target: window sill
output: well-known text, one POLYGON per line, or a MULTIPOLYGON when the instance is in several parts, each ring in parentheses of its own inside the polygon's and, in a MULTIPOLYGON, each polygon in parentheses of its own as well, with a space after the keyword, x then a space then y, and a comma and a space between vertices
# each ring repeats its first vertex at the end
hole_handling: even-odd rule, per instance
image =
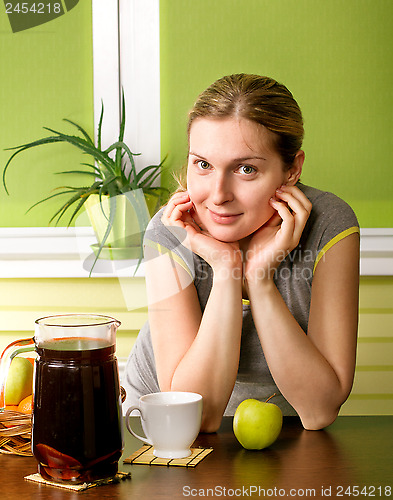
MULTIPOLYGON (((67 228, 39 227, 32 228, 0 228, 0 278, 88 278, 94 258, 90 245, 96 242, 93 231, 90 227, 67 228)), ((393 276, 393 228, 366 228, 361 230, 361 257, 360 270, 361 276, 393 276)), ((99 258, 90 277, 144 277, 143 262, 137 270, 137 260, 120 260, 114 261, 99 258)))
POLYGON ((93 277, 144 277, 143 262, 137 270, 138 260, 120 260, 114 261, 103 259, 98 259, 90 276, 90 271, 94 261, 95 257, 90 246, 96 242, 92 228, 88 227, 68 228, 44 227, 36 227, 32 228, 0 228, 0 278, 80 278, 93 277))

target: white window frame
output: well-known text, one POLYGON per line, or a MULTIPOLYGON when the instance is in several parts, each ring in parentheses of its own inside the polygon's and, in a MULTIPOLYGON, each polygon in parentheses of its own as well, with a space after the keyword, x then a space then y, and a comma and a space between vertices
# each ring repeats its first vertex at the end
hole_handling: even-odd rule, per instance
POLYGON ((126 118, 125 141, 135 153, 142 153, 136 160, 137 167, 160 163, 161 157, 160 132, 160 50, 159 27, 159 0, 92 0, 93 27, 94 109, 94 122, 96 127, 100 114, 102 101, 105 107, 102 134, 102 142, 104 147, 113 143, 117 137, 120 121, 121 89, 123 88, 126 101, 126 118))

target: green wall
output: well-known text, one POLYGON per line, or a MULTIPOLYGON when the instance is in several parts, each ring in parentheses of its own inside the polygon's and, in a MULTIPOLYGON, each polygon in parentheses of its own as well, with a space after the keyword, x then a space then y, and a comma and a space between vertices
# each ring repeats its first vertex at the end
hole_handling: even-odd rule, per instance
MULTIPOLYGON (((89 132, 93 133, 93 78, 91 1, 82 0, 69 12, 45 24, 13 34, 2 2, 0 8, 0 62, 1 72, 0 95, 0 172, 11 154, 3 149, 32 141, 45 136, 44 126, 57 130, 75 132, 61 119, 68 118, 86 127, 89 132)), ((70 180, 65 177, 53 175, 55 171, 67 170, 81 161, 81 155, 66 146, 55 144, 21 154, 10 167, 7 181, 10 197, 6 194, 0 182, 0 227, 46 226, 60 201, 46 202, 25 215, 31 205, 50 194, 52 189, 70 180)))
POLYGON ((170 153, 169 160, 175 169, 184 162, 186 150, 185 130, 188 111, 197 95, 214 80, 226 74, 237 72, 247 72, 268 75, 286 84, 293 93, 304 113, 306 133, 304 147, 306 154, 303 181, 320 188, 330 190, 341 196, 353 206, 363 227, 393 227, 392 136, 393 125, 392 58, 393 34, 393 1, 386 0, 161 0, 161 89, 162 111, 162 151, 170 153))

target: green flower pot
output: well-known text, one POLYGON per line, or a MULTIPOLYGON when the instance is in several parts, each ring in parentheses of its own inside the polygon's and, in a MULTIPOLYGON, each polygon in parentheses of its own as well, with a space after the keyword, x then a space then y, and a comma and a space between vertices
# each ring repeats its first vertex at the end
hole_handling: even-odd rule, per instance
MULTIPOLYGON (((138 214, 134 206, 127 195, 117 195, 113 201, 116 205, 116 209, 112 227, 110 232, 99 255, 100 258, 108 259, 117 259, 138 258, 141 254, 141 247, 145 229, 141 228, 141 218, 145 219, 153 216, 157 208, 159 197, 149 194, 145 194, 144 199, 146 203, 144 207, 139 204, 138 210, 145 212, 138 214)), ((110 211, 110 200, 109 196, 102 196, 100 204, 99 195, 90 195, 84 204, 91 224, 97 239, 97 244, 92 246, 93 250, 97 254, 107 231, 110 211)))

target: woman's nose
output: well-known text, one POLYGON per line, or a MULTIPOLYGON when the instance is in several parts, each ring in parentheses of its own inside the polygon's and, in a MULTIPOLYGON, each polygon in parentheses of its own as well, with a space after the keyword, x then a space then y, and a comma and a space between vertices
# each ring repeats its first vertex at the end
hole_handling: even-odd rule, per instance
POLYGON ((217 175, 214 182, 212 192, 212 200, 215 205, 220 205, 233 199, 233 194, 230 181, 226 177, 225 175, 217 175))

